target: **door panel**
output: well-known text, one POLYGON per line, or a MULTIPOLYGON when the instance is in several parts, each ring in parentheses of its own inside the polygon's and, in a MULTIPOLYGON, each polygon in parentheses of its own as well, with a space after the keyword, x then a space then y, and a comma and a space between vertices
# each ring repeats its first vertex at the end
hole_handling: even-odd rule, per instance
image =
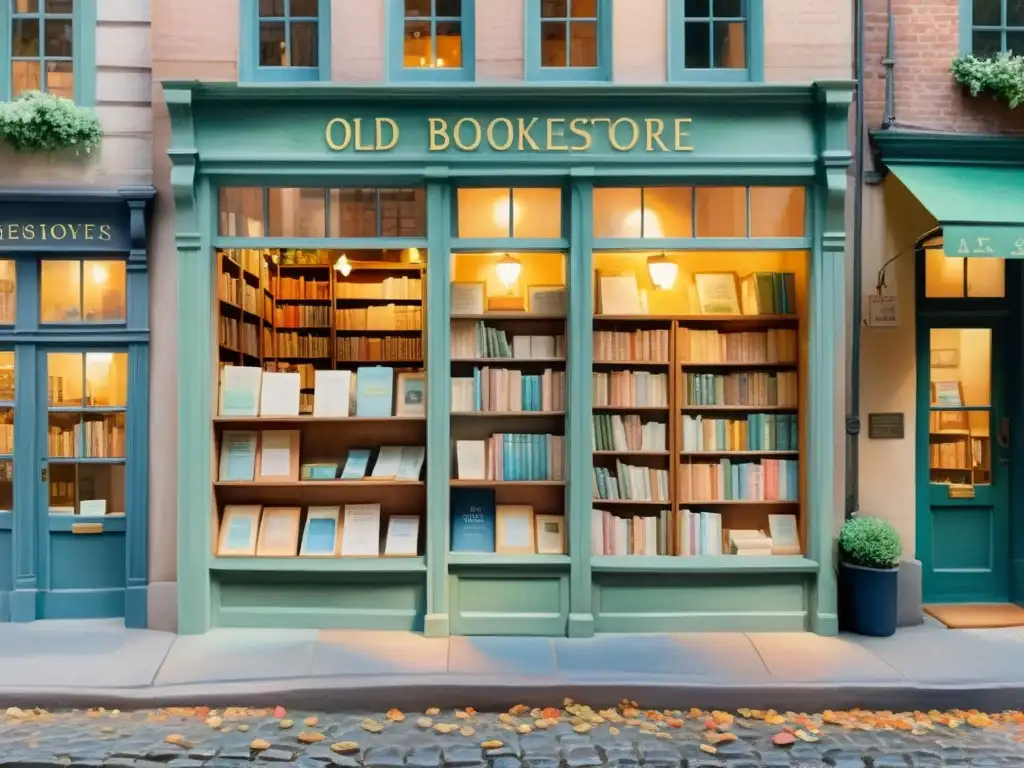
POLYGON ((1000 602, 1009 599, 1009 425, 1004 399, 1002 326, 975 322, 931 325, 922 329, 921 380, 919 429, 925 451, 919 463, 925 490, 923 510, 919 506, 919 554, 924 570, 924 597, 926 602, 1000 602))

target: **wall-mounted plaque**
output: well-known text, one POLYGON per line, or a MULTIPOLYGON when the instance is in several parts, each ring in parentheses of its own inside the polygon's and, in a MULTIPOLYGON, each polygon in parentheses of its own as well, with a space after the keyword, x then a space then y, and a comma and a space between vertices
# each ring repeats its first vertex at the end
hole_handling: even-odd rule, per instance
POLYGON ((901 439, 905 438, 904 413, 869 413, 868 418, 868 435, 870 439, 901 439))

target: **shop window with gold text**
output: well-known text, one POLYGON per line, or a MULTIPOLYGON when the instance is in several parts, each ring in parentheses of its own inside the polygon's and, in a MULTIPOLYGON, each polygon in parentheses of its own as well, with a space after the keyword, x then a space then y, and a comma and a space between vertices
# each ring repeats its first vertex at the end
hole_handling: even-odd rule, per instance
POLYGON ((330 0, 241 0, 241 43, 239 53, 240 79, 245 80, 288 82, 330 80, 330 0))
POLYGON ((61 324, 92 323, 124 323, 126 318, 126 266, 123 261, 111 260, 81 260, 45 259, 40 264, 40 322, 61 324))
POLYGON ((475 67, 475 0, 389 0, 390 15, 389 22, 391 40, 389 68, 389 79, 396 81, 440 82, 473 80, 475 67))
POLYGON ((674 81, 705 81, 720 82, 763 81, 763 0, 668 0, 668 40, 669 80, 674 81))
POLYGON ((610 0, 526 0, 526 74, 528 80, 569 81, 605 81, 611 79, 612 4, 610 0))
POLYGON ((993 57, 1002 52, 1011 52, 1017 55, 1024 55, 1024 3, 1019 0, 960 0, 961 40, 961 52, 979 57, 993 57))
POLYGON ((127 354, 122 352, 51 352, 46 355, 48 394, 47 452, 48 459, 49 509, 50 514, 73 514, 85 516, 119 515, 125 512, 125 422, 127 399, 127 354))

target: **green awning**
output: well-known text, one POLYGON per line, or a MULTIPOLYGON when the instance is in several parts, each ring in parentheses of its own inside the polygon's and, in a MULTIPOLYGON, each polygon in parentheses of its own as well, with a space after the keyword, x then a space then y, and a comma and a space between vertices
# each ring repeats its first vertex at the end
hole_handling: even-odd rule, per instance
POLYGON ((1024 168, 996 166, 889 164, 889 169, 932 214, 943 230, 944 253, 949 256, 1024 258, 1024 168))

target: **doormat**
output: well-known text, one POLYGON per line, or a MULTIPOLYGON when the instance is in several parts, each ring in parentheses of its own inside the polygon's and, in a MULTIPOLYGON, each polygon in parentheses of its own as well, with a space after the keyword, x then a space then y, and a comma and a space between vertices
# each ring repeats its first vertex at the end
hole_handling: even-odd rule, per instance
POLYGON ((1024 626, 1024 608, 1010 603, 1000 603, 996 604, 947 604, 925 605, 923 610, 949 628, 958 629, 973 629, 1024 626))

